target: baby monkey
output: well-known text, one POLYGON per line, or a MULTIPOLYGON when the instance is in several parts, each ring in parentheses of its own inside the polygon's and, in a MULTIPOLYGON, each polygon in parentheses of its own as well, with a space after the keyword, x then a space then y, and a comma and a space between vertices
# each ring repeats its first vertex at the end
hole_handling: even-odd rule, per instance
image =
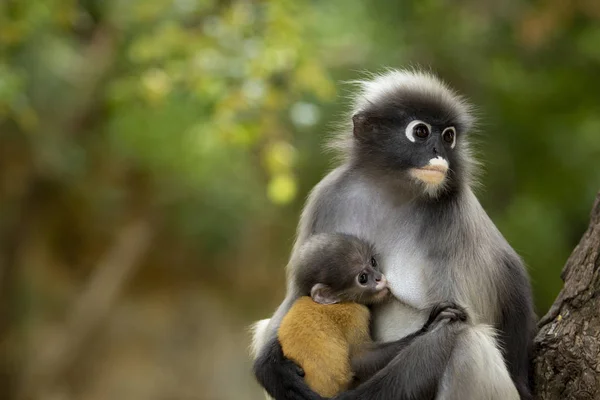
POLYGON ((304 297, 299 298, 284 317, 278 331, 278 336, 284 355, 303 369, 306 383, 316 392, 325 397, 331 397, 349 388, 355 379, 351 363, 352 358, 358 356, 371 342, 369 331, 370 313, 367 306, 384 300, 389 292, 386 279, 378 269, 375 249, 371 244, 354 236, 336 233, 336 234, 315 234, 300 250, 291 265, 291 271, 304 297))
POLYGON ((278 338, 285 357, 294 362, 301 368, 308 386, 323 397, 332 397, 367 380, 385 366, 417 337, 446 323, 466 321, 467 315, 464 309, 453 303, 440 303, 433 307, 428 319, 422 328, 398 341, 383 343, 373 343, 370 336, 370 312, 367 306, 384 301, 389 293, 386 279, 378 269, 376 252, 371 244, 352 235, 336 233, 313 235, 302 247, 291 261, 291 274, 303 296, 296 301, 281 322, 278 332, 278 338))

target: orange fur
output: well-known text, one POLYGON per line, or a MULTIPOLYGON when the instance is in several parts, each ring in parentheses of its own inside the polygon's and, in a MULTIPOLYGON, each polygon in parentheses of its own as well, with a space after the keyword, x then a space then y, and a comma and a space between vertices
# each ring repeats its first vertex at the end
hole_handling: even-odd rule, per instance
POLYGON ((352 382, 353 376, 350 364, 350 357, 360 346, 371 341, 369 333, 369 321, 370 315, 367 307, 356 303, 343 303, 328 305, 318 304, 309 297, 305 296, 297 300, 283 319, 278 331, 278 337, 285 356, 299 365, 304 369, 306 382, 314 391, 325 397, 332 397, 348 388, 352 382))

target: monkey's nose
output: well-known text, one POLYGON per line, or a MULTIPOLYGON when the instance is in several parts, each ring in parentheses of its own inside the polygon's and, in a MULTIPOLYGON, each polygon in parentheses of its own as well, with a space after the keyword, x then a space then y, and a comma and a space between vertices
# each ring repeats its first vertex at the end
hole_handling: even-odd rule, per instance
POLYGON ((438 152, 435 146, 434 145, 433 150, 434 154, 437 155, 438 155, 438 152))
POLYGON ((376 290, 381 290, 387 287, 387 279, 385 278, 386 277, 382 275, 377 279, 375 279, 377 283, 376 286, 376 290))

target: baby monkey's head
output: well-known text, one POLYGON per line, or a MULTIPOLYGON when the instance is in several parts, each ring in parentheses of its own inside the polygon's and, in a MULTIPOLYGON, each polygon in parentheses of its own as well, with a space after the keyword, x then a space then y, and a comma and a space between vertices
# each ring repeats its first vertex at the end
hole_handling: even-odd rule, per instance
POLYGON ((372 304, 382 301, 389 292, 386 279, 379 269, 377 256, 373 245, 355 236, 337 233, 331 234, 317 234, 308 239, 292 262, 292 266, 303 294, 310 294, 314 301, 323 304, 331 304, 341 302, 355 302, 363 304, 372 304))

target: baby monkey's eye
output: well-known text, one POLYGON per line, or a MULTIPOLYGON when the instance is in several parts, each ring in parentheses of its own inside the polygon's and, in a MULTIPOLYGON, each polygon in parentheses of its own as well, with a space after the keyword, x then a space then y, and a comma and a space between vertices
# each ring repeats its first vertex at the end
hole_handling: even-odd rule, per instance
POLYGON ((370 261, 373 268, 374 266, 374 268, 377 267, 377 262, 375 258, 373 257, 372 256, 370 261))
POLYGON ((361 285, 365 285, 368 281, 368 277, 367 273, 364 272, 359 275, 358 280, 361 285))

